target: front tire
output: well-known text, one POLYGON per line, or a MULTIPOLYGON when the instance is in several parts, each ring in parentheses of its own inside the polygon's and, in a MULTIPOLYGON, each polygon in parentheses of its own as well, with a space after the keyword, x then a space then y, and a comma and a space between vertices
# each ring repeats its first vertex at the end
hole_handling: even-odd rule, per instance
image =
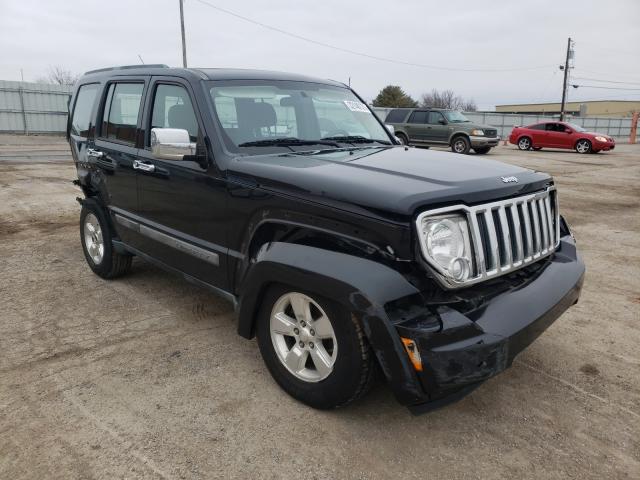
POLYGON ((260 351, 266 365, 275 381, 291 396, 316 409, 331 409, 348 405, 366 393, 372 385, 374 376, 374 358, 359 321, 339 304, 315 294, 282 285, 270 287, 265 295, 257 319, 257 334, 260 351))
POLYGON ((402 145, 408 146, 410 144, 406 135, 402 133, 396 133, 395 135, 398 139, 402 145))
POLYGON ((475 153, 478 154, 483 155, 488 153, 491 149, 491 147, 477 147, 479 148, 474 148, 475 153))
POLYGON ((528 137, 521 137, 518 141, 518 148, 523 151, 526 151, 530 149, 532 145, 531 143, 531 139, 528 137))
POLYGON ((88 199, 83 202, 80 217, 80 229, 81 243, 86 261, 93 272, 104 279, 112 279, 126 274, 131 267, 132 259, 131 255, 122 255, 115 251, 112 244, 113 234, 111 227, 104 211, 94 199, 88 199))
POLYGON ((463 136, 458 136, 453 139, 451 144, 451 148, 454 153, 464 154, 468 154, 471 148, 470 142, 467 137, 463 136))
POLYGON ((576 143, 575 148, 576 152, 580 153, 581 154, 589 154, 592 150, 592 145, 590 141, 585 139, 581 139, 576 143))

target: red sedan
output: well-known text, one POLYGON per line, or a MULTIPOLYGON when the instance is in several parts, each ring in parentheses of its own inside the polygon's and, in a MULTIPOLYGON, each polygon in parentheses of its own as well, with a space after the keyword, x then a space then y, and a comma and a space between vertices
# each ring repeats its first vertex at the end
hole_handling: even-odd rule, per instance
POLYGON ((613 138, 603 134, 588 132, 583 128, 574 124, 556 121, 539 123, 525 127, 514 127, 509 137, 509 143, 517 145, 520 150, 539 150, 545 147, 555 148, 574 149, 579 153, 585 154, 611 150, 615 149, 615 142, 613 138))

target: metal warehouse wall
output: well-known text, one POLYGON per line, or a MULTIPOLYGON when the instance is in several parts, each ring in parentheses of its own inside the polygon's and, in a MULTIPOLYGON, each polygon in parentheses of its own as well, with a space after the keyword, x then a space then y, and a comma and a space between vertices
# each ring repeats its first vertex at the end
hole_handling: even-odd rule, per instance
POLYGON ((0 132, 27 133, 63 133, 66 129, 68 103, 73 87, 69 86, 54 85, 25 82, 6 81, 0 80, 0 132))
MULTIPOLYGON (((506 139, 509 135, 513 127, 517 125, 524 126, 544 121, 556 120, 558 119, 551 116, 535 115, 507 114, 486 112, 463 112, 466 117, 473 122, 492 126, 498 128, 498 133, 502 139, 506 139)), ((581 126, 590 131, 596 131, 614 137, 629 139, 631 131, 632 119, 628 118, 598 117, 571 117, 567 121, 581 126)), ((372 107, 377 116, 383 121, 392 108, 372 107)))

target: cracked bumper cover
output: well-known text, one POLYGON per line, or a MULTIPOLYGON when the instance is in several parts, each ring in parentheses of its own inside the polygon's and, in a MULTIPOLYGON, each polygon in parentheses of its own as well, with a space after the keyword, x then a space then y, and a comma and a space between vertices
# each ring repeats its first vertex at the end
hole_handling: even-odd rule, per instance
POLYGON ((418 373, 418 380, 425 394, 424 401, 409 406, 414 413, 421 413, 457 400, 475 388, 482 382, 508 368, 512 363, 516 355, 529 345, 563 313, 578 300, 583 282, 585 267, 576 250, 575 243, 569 234, 562 238, 557 251, 534 276, 517 287, 509 289, 481 303, 473 309, 463 313, 451 307, 441 306, 431 309, 429 315, 397 324, 396 329, 401 336, 413 339, 417 345, 422 359, 423 371, 418 373))

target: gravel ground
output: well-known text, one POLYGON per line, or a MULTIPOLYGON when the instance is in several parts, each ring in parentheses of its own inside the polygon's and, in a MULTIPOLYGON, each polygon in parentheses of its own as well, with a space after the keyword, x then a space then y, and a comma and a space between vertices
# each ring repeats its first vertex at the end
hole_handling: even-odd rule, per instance
POLYGON ((561 211, 572 225, 588 268, 582 300, 516 359, 513 367, 452 406, 416 418, 396 402, 384 384, 353 406, 333 412, 314 411, 292 400, 273 382, 261 360, 256 343, 237 336, 231 306, 211 294, 137 260, 130 275, 116 281, 102 281, 87 268, 79 244, 77 190, 70 182, 75 174, 64 140, 53 137, 0 136, 0 479, 133 478, 523 478, 640 478, 640 146, 620 145, 615 152, 584 156, 562 151, 519 152, 510 146, 496 148, 488 157, 553 173, 559 186, 561 211))

